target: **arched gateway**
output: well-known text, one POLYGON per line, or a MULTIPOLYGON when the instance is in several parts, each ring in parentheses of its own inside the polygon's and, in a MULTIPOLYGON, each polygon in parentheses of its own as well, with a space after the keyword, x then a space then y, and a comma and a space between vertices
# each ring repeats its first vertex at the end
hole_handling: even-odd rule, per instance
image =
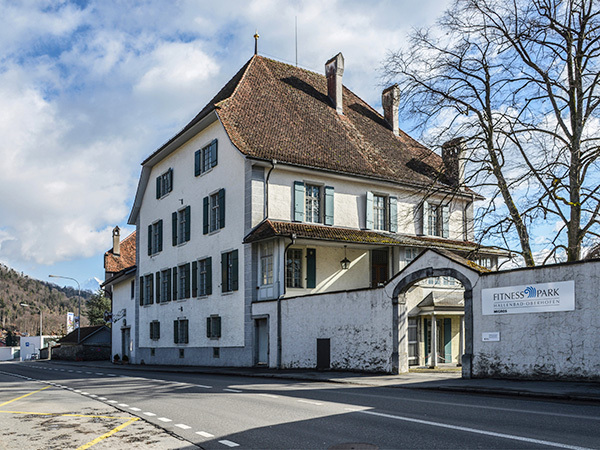
MULTIPOLYGON (((463 378, 470 378, 472 373, 471 366, 473 347, 473 287, 477 284, 480 274, 486 270, 468 260, 448 251, 428 249, 422 253, 387 283, 385 289, 388 296, 392 298, 393 308, 393 338, 392 369, 393 373, 408 372, 409 356, 409 321, 406 295, 410 288, 420 281, 430 278, 439 277, 450 277, 459 281, 464 289, 464 322, 461 321, 461 346, 464 339, 464 348, 460 348, 463 378)), ((430 309, 431 319, 431 334, 432 365, 436 365, 436 334, 435 305, 432 301, 430 309)))

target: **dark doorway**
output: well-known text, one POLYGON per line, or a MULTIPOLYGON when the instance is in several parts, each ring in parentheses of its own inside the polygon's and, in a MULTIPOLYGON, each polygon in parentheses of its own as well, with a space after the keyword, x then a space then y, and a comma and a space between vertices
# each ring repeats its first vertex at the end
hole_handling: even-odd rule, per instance
POLYGON ((330 368, 330 339, 329 338, 325 339, 317 339, 317 369, 321 370, 330 368))
POLYGON ((372 286, 374 287, 385 284, 388 280, 388 254, 387 250, 371 250, 371 269, 372 273, 371 280, 372 286))

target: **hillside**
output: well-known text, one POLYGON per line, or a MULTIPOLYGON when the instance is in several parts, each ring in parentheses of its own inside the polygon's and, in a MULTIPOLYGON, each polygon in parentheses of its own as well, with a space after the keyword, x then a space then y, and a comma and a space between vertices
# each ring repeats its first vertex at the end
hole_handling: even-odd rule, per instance
MULTIPOLYGON (((0 263, 0 328, 23 334, 27 333, 33 335, 39 334, 39 312, 37 307, 41 307, 43 314, 43 334, 65 335, 66 329, 67 312, 73 312, 77 315, 77 289, 70 287, 63 288, 51 283, 31 278, 0 263), (19 303, 27 303, 34 307, 22 307, 19 303)), ((87 324, 84 314, 85 299, 91 296, 91 291, 82 291, 82 327, 87 324)))

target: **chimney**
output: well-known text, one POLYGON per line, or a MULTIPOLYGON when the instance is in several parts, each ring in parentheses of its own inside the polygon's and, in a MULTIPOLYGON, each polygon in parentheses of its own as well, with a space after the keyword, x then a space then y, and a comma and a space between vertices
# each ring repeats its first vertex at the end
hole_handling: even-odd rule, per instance
POLYGON ((453 186, 459 186, 465 183, 465 161, 464 154, 466 149, 465 144, 465 140, 462 136, 448 141, 442 145, 442 159, 446 169, 446 175, 448 179, 453 186))
POLYGON ((113 254, 116 256, 120 256, 120 230, 118 226, 116 226, 113 230, 112 234, 113 238, 113 254))
POLYGON ((385 89, 382 93, 382 103, 385 119, 392 129, 394 135, 399 136, 399 115, 398 117, 400 94, 399 85, 395 84, 385 89))
POLYGON ((325 71, 327 82, 328 95, 335 107, 338 114, 343 114, 342 80, 344 69, 344 58, 341 52, 325 63, 325 71))

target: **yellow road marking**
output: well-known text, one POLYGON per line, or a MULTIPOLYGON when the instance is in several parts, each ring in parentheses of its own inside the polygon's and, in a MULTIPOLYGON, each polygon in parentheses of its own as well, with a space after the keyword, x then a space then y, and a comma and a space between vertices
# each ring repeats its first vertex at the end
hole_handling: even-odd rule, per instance
POLYGON ((43 388, 27 394, 21 396, 16 398, 0 404, 0 408, 1 407, 8 404, 23 398, 27 397, 36 393, 52 387, 53 386, 47 386, 43 388))
POLYGON ((84 450, 96 444, 102 440, 114 434, 123 429, 135 421, 139 420, 139 418, 135 417, 113 429, 107 433, 79 447, 77 450, 84 450))
POLYGON ((130 416, 125 417, 119 416, 113 416, 91 415, 74 414, 62 413, 54 413, 32 412, 17 411, 5 410, 0 410, 0 413, 24 414, 39 415, 56 416, 75 417, 96 418, 117 419, 121 420, 130 419, 130 416))

